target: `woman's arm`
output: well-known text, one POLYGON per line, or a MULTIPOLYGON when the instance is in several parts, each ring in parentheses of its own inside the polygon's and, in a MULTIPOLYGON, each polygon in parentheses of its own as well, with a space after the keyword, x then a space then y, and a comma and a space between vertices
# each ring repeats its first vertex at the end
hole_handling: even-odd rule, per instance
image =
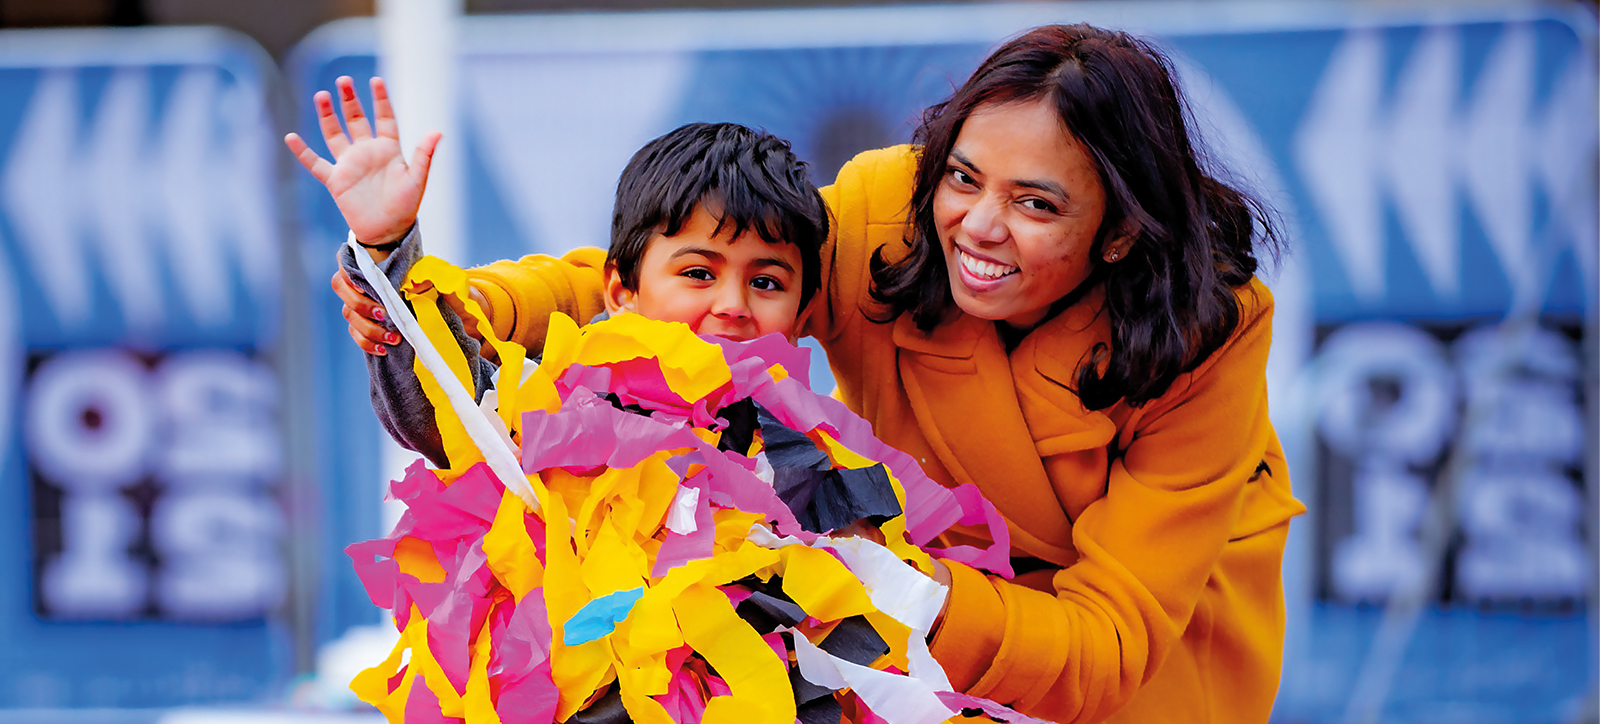
POLYGON ((555 312, 565 314, 582 326, 606 309, 603 298, 605 250, 593 247, 579 247, 558 258, 546 255, 529 255, 516 260, 505 260, 469 270, 468 276, 474 292, 482 295, 480 302, 497 337, 523 345, 530 355, 542 351, 550 315, 555 312))
POLYGON ((1206 669, 1179 683, 1200 688, 1170 702, 1171 707, 1201 707, 1217 695, 1206 679, 1257 692, 1270 708, 1282 646, 1281 525, 1303 509, 1288 493, 1287 475, 1267 413, 1265 366, 1270 341, 1270 300, 1256 306, 1248 310, 1233 338, 1200 368, 1178 380, 1167 395, 1134 412, 1114 444, 1124 451, 1108 460, 1105 448, 1049 455, 1044 460, 1053 480, 1105 479, 1105 493, 1075 515, 1072 537, 1080 560, 1054 575, 1049 593, 981 575, 958 564, 951 566, 954 584, 946 616, 932 648, 958 689, 1013 705, 1027 713, 1061 722, 1097 722, 1120 708, 1156 676, 1163 676, 1162 690, 1197 664, 1206 669), (1175 656, 1183 661, 1162 670, 1175 656))

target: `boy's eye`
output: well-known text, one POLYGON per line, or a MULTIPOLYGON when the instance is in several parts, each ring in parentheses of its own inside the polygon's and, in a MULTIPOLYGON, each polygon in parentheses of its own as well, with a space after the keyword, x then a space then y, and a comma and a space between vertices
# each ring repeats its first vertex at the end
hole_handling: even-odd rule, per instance
POLYGON ((715 277, 709 270, 701 267, 694 267, 680 272, 680 276, 686 277, 700 281, 713 281, 715 277))
POLYGON ((766 276, 761 276, 751 280, 750 285, 758 290, 767 291, 783 291, 784 287, 782 283, 774 277, 766 276))

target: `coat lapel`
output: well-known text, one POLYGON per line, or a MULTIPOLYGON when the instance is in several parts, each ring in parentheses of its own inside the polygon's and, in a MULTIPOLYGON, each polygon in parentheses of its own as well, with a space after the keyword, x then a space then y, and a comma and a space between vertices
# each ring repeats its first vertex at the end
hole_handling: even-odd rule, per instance
POLYGON ((1104 495, 1111 444, 1118 430, 1106 412, 1086 410, 1077 393, 1079 369, 1093 358, 1096 343, 1110 344, 1110 328, 1107 316, 1101 313, 1103 295, 1096 289, 1077 304, 1029 334, 1013 352, 1010 360, 1021 412, 1057 500, 1069 518, 1075 520, 1088 504, 1104 495))
POLYGON ((917 328, 908 314, 896 320, 892 338, 898 348, 898 366, 913 412, 932 449, 957 483, 973 482, 1011 523, 1015 544, 1032 555, 1063 563, 1072 557, 1071 525, 1055 496, 1018 399, 1007 356, 992 323, 963 314, 926 334, 917 328))

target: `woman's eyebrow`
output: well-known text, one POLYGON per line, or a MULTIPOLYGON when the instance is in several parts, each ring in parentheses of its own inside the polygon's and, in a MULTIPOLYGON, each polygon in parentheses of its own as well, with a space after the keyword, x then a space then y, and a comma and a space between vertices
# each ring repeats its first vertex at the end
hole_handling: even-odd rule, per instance
MULTIPOLYGON (((1052 194, 1062 199, 1070 199, 1069 195, 1061 185, 1051 180, 1015 179, 1010 182, 1016 185, 1037 190, 1052 194)), ((952 150, 950 156, 957 162, 967 167, 976 174, 982 175, 981 169, 957 150, 952 150)))
POLYGON ((974 172, 981 175, 982 171, 972 161, 956 150, 952 149, 950 156, 962 165, 966 166, 974 172))
POLYGON ((1015 185, 1038 190, 1055 195, 1060 198, 1065 199, 1070 198, 1064 188, 1054 181, 1046 180, 1036 180, 1021 179, 1012 181, 1015 185))

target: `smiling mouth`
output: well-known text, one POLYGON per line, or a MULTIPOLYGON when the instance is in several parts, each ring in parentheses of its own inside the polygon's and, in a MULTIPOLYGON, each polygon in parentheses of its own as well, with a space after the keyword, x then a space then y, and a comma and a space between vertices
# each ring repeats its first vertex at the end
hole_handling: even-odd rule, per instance
POLYGON ((1017 267, 1002 265, 978 259, 957 248, 959 262, 964 270, 973 276, 984 281, 994 281, 1012 275, 1021 270, 1017 267))

